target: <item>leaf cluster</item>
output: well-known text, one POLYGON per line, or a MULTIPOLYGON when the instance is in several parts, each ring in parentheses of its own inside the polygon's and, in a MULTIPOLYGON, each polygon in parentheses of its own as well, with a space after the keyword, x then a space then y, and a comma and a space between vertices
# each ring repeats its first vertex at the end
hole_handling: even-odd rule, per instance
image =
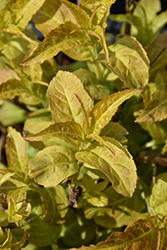
POLYGON ((167 12, 160 13, 160 1, 156 0, 154 7, 151 0, 144 0, 128 7, 131 11, 123 15, 110 15, 110 9, 115 0, 82 0, 80 7, 66 0, 3 0, 0 6, 0 25, 2 31, 0 35, 0 123, 8 128, 6 146, 7 166, 0 164, 0 248, 5 249, 88 249, 166 249, 167 234, 166 229, 167 176, 163 168, 167 166, 167 125, 167 101, 166 42, 167 32, 159 33, 166 22, 167 12), (118 35, 115 42, 107 41, 105 30, 107 18, 123 22, 122 34, 118 35), (71 65, 62 68, 57 64, 54 58, 60 51, 76 61, 71 65), (31 19, 45 37, 41 43, 29 23, 31 19), (11 126, 20 122, 24 123, 22 133, 11 126), (125 34, 127 24, 131 26, 129 34, 125 34))

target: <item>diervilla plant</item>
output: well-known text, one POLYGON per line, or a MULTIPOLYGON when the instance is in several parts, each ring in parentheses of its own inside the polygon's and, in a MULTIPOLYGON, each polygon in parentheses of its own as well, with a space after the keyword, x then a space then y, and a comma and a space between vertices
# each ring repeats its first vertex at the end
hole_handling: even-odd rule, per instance
POLYGON ((167 249, 167 211, 166 207, 167 197, 167 175, 164 170, 167 165, 167 92, 166 49, 167 31, 160 34, 160 30, 167 21, 167 11, 160 13, 161 8, 160 1, 144 0, 132 4, 126 0, 127 13, 123 15, 110 15, 110 9, 115 0, 81 0, 80 7, 66 0, 2 0, 0 7, 0 23, 1 27, 0 40, 0 123, 7 128, 6 152, 7 164, 0 164, 0 248, 13 250, 22 249, 28 250, 67 249, 97 250, 102 249, 167 249), (107 18, 123 22, 121 34, 117 36, 115 42, 108 41, 106 34, 107 18), (54 57, 61 52, 76 61, 67 67, 58 65, 54 57), (37 29, 41 31, 45 38, 40 42, 29 23, 30 19, 34 22, 37 29), (24 126, 20 132, 12 126, 21 122, 24 126))

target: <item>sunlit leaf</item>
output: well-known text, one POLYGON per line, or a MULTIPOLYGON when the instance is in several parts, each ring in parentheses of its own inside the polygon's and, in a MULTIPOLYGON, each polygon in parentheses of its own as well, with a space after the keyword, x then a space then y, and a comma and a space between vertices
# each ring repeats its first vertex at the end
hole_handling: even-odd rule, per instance
POLYGON ((75 94, 80 98, 81 98, 86 110, 86 111, 88 115, 90 111, 93 107, 93 102, 92 100, 86 91, 85 91, 81 82, 74 74, 67 72, 59 71, 56 76, 57 77, 54 77, 50 83, 48 90, 48 97, 50 105, 52 115, 55 122, 68 122, 73 121, 80 124, 83 128, 84 126, 85 120, 81 105, 78 99, 75 94))
POLYGON ((75 154, 76 158, 83 163, 87 167, 91 169, 96 169, 101 171, 108 179, 112 184, 113 187, 117 192, 122 194, 122 195, 131 197, 136 187, 136 182, 137 178, 136 171, 136 167, 131 155, 129 153, 124 147, 113 138, 103 137, 104 140, 114 149, 115 155, 112 153, 108 147, 99 145, 97 142, 94 143, 89 147, 85 150, 80 151, 75 154))
POLYGON ((152 95, 152 97, 148 103, 146 103, 146 105, 144 109, 140 110, 139 115, 136 120, 136 122, 153 122, 162 121, 162 120, 167 118, 167 91, 166 93, 167 87, 167 75, 166 71, 161 71, 163 72, 158 73, 155 79, 155 81, 157 84, 157 91, 155 91, 152 95))
POLYGON ((45 0, 44 4, 41 7, 33 17, 33 20, 38 30, 40 30, 43 34, 45 36, 53 29, 54 29, 66 21, 70 21, 76 24, 77 24, 75 17, 73 15, 68 7, 60 1, 45 0))
POLYGON ((84 186, 85 190, 84 195, 84 199, 86 199, 88 203, 94 206, 99 207, 103 207, 107 205, 108 205, 108 197, 103 193, 99 191, 102 191, 105 187, 106 189, 107 183, 108 185, 107 181, 104 181, 104 184, 101 183, 95 184, 92 178, 89 176, 85 174, 82 181, 82 185, 84 186), (98 187, 101 186, 102 186, 102 188, 98 187))
POLYGON ((29 160, 27 154, 26 142, 24 140, 21 135, 21 134, 11 127, 9 127, 8 130, 8 137, 6 146, 6 150, 8 165, 9 170, 15 171, 15 172, 23 174, 25 176, 26 176, 28 169, 28 164, 29 160))
POLYGON ((92 23, 92 26, 99 25, 103 28, 106 28, 106 21, 108 16, 110 12, 110 9, 112 5, 116 0, 100 0, 94 1, 96 0, 91 1, 87 0, 82 0, 80 4, 80 7, 86 11, 89 15, 92 23))
POLYGON ((77 22, 81 27, 88 28, 89 26, 88 27, 89 23, 89 17, 85 11, 81 8, 80 8, 75 4, 66 0, 59 0, 66 6, 67 6, 75 18, 77 22))
POLYGON ((109 59, 108 63, 105 59, 104 53, 103 52, 99 54, 98 60, 108 67, 111 71, 112 71, 130 88, 141 88, 145 86, 148 82, 149 72, 149 60, 148 60, 146 52, 140 43, 133 37, 128 36, 124 36, 124 37, 118 40, 114 45, 110 45, 108 48, 109 52, 109 59))
POLYGON ((28 89, 27 89, 25 85, 22 81, 14 79, 11 79, 6 82, 1 84, 0 85, 0 99, 12 99, 16 96, 21 95, 19 94, 25 93, 29 94, 32 92, 28 89))
POLYGON ((39 184, 43 185, 46 187, 56 186, 57 185, 65 179, 74 174, 78 172, 78 166, 75 159, 74 153, 69 148, 58 146, 52 146, 44 149, 39 152, 32 158, 31 159, 29 163, 30 176, 35 179, 35 181, 39 184))
POLYGON ((159 178, 155 186, 153 187, 151 196, 150 197, 150 206, 154 209, 155 213, 162 217, 164 216, 165 218, 167 215, 167 191, 166 193, 167 187, 167 174, 165 173, 159 178))
POLYGON ((11 0, 5 7, 3 10, 4 17, 6 22, 16 24, 19 28, 24 29, 25 27, 31 19, 33 15, 34 14, 35 14, 37 10, 41 7, 45 0, 33 1, 35 0, 11 0))
MULTIPOLYGON (((96 245, 91 245, 88 247, 82 247, 78 249, 81 250, 87 250, 112 249, 117 250, 130 249, 134 249, 138 250, 142 249, 144 250, 161 249, 165 249, 166 247, 166 240, 167 230, 165 225, 163 228, 158 228, 158 218, 156 217, 152 217, 145 219, 136 221, 133 226, 129 227, 123 232, 117 232, 113 233, 108 237, 106 241, 101 242, 96 245)), ((72 250, 76 249, 72 248, 72 250)))
POLYGON ((3 126, 11 126, 11 125, 24 122, 26 118, 26 111, 18 106, 8 101, 4 100, 3 99, 2 105, 0 107, 0 121, 3 126))
POLYGON ((90 41, 89 37, 81 30, 77 28, 79 27, 73 23, 69 21, 65 22, 65 23, 54 29, 45 37, 44 41, 39 44, 37 48, 30 57, 29 57, 22 62, 22 65, 32 65, 38 63, 42 63, 46 60, 52 58, 52 57, 57 55, 60 51, 66 50, 83 45, 90 45, 90 41))
POLYGON ((48 224, 55 224, 65 217, 68 211, 68 205, 69 205, 66 193, 62 186, 58 185, 58 186, 50 188, 40 189, 38 189, 42 202, 44 210, 45 220, 48 224))
POLYGON ((125 197, 117 193, 111 186, 103 191, 102 193, 108 197, 108 204, 102 208, 100 208, 88 205, 84 207, 84 211, 86 219, 94 219, 95 223, 103 227, 108 228, 117 228, 127 225, 134 217, 134 219, 138 216, 140 216, 145 207, 145 201, 142 199, 141 194, 142 190, 138 185, 132 197, 130 198, 125 197))
POLYGON ((12 223, 12 222, 16 222, 21 220, 25 218, 29 215, 31 211, 31 207, 30 203, 25 203, 21 202, 17 204, 15 202, 13 198, 11 197, 9 198, 8 209, 8 221, 12 223))
POLYGON ((118 108, 124 101, 128 99, 135 94, 137 94, 141 92, 141 90, 137 89, 130 89, 115 93, 105 98, 97 103, 94 107, 90 113, 91 131, 92 131, 97 134, 99 134, 102 129, 103 128, 108 124, 116 112, 118 108))
POLYGON ((152 138, 156 140, 159 143, 164 143, 167 138, 167 119, 164 120, 160 122, 141 122, 140 124, 144 130, 148 131, 152 138))
POLYGON ((123 143, 127 142, 127 138, 124 136, 128 134, 127 130, 120 124, 116 122, 111 122, 107 124, 102 130, 100 134, 102 136, 112 137, 119 141, 119 142, 123 143))
POLYGON ((46 139, 49 139, 53 137, 58 137, 66 139, 70 138, 76 140, 80 140, 78 141, 84 142, 84 132, 79 124, 74 122, 68 122, 64 123, 56 123, 49 126, 49 127, 37 134, 31 135, 25 138, 30 141, 42 141, 46 139))
POLYGON ((22 202, 26 200, 26 196, 28 187, 26 184, 25 186, 19 187, 8 191, 7 197, 12 197, 16 203, 22 202))
POLYGON ((3 231, 3 230, 0 226, 0 248, 7 250, 10 250, 12 246, 12 234, 9 228, 4 232, 3 231))

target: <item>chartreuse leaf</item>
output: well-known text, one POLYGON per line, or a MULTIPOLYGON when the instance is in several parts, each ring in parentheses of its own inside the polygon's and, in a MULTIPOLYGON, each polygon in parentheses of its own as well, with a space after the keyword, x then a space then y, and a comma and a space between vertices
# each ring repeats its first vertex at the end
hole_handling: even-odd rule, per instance
MULTIPOLYGON (((137 221, 130 227, 126 228, 124 232, 117 232, 113 233, 108 237, 106 241, 101 242, 96 245, 91 245, 88 247, 82 247, 77 250, 98 250, 102 249, 104 250, 111 249, 115 250, 132 249, 138 250, 142 249, 144 250, 161 249, 165 249, 166 247, 166 237, 167 233, 166 224, 161 228, 158 227, 158 218, 156 217, 149 217, 151 218, 142 219, 137 221)), ((72 248, 72 250, 74 250, 77 248, 72 248)))
POLYGON ((28 233, 22 229, 20 228, 13 228, 12 230, 11 228, 12 238, 12 248, 10 249, 18 250, 22 249, 26 244, 27 246, 27 242, 28 242, 30 237, 28 233))
POLYGON ((125 137, 128 133, 126 129, 120 124, 116 122, 111 122, 107 124, 102 130, 100 134, 101 136, 105 136, 114 138, 120 142, 122 143, 126 143, 127 142, 127 138, 125 137))
POLYGON ((107 181, 103 181, 103 183, 101 183, 95 184, 93 179, 89 176, 86 174, 85 173, 82 182, 82 184, 85 189, 84 196, 83 198, 87 200, 88 203, 94 206, 99 207, 103 207, 107 205, 108 203, 108 197, 104 194, 100 192, 106 187, 108 183, 107 181))
POLYGON ((77 165, 73 151, 66 147, 60 146, 52 146, 44 149, 39 152, 30 160, 29 165, 30 176, 35 179, 35 181, 39 184, 43 185, 46 187, 55 186, 57 185, 65 179, 72 175, 73 175, 78 172, 78 165, 77 165))
POLYGON ((153 122, 162 121, 162 120, 167 118, 167 75, 166 71, 161 71, 163 72, 159 72, 156 76, 155 81, 157 84, 157 91, 155 91, 152 95, 152 97, 148 103, 146 103, 146 105, 144 109, 140 110, 139 116, 137 117, 136 122, 153 122))
POLYGON ((82 0, 81 4, 80 2, 80 7, 88 13, 90 17, 93 26, 94 25, 98 25, 104 28, 106 28, 106 21, 110 11, 111 5, 117 0, 100 0, 94 1, 96 0, 91 1, 87 0, 82 0))
POLYGON ((56 123, 59 122, 70 122, 72 121, 80 124, 83 129, 85 122, 85 116, 84 116, 81 104, 76 95, 81 99, 87 113, 88 115, 93 106, 93 102, 92 100, 86 91, 85 91, 81 82, 73 73, 63 71, 59 71, 56 76, 52 79, 48 88, 48 97, 50 105, 51 112, 54 120, 56 123))
POLYGON ((90 131, 97 134, 100 134, 101 130, 108 124, 116 112, 118 108, 124 101, 128 99, 135 94, 141 93, 142 90, 136 89, 129 89, 123 91, 117 92, 105 98, 97 103, 91 111, 90 114, 90 131))
POLYGON ((51 224, 55 224, 65 217, 68 211, 68 207, 69 205, 66 193, 62 186, 58 185, 59 186, 48 188, 44 188, 46 189, 41 188, 37 190, 40 195, 41 198, 44 211, 44 214, 46 223, 51 224))
POLYGON ((15 202, 13 198, 11 197, 9 198, 8 207, 8 220, 10 223, 15 222, 22 220, 27 217, 28 217, 31 211, 31 207, 30 203, 25 203, 21 202, 17 204, 15 202))
POLYGON ((155 185, 152 189, 152 193, 150 197, 150 205, 154 210, 157 215, 161 217, 166 217, 167 215, 167 195, 166 191, 167 187, 167 174, 165 173, 160 177, 155 185))
POLYGON ((3 211, 0 209, 0 227, 7 227, 9 223, 8 221, 8 217, 7 213, 3 211))
POLYGON ((89 26, 89 17, 85 11, 81 8, 80 9, 77 5, 66 0, 59 0, 66 6, 67 6, 72 13, 75 18, 77 22, 81 27, 88 28, 89 26))
POLYGON ((92 219, 93 218, 96 224, 106 228, 118 228, 127 225, 132 220, 141 215, 141 213, 145 208, 145 202, 142 198, 141 195, 142 189, 141 189, 138 184, 137 187, 132 197, 130 198, 126 198, 120 194, 117 193, 111 186, 106 189, 102 192, 101 193, 108 197, 108 203, 107 205, 100 208, 98 207, 87 205, 84 208, 85 217, 88 219, 92 219))
POLYGON ((54 29, 66 21, 70 21, 76 24, 77 24, 77 22, 73 14, 69 8, 63 3, 60 1, 45 0, 44 4, 41 7, 33 17, 33 20, 38 30, 40 30, 43 34, 45 36, 53 29, 54 29))
POLYGON ((69 21, 66 21, 65 23, 52 30, 45 38, 44 41, 39 44, 37 48, 30 57, 29 57, 22 62, 22 65, 26 66, 27 65, 32 65, 38 63, 42 63, 46 60, 52 58, 52 57, 57 55, 60 51, 67 50, 72 49, 70 48, 77 47, 83 45, 89 45, 91 42, 89 38, 83 31, 79 29, 77 25, 69 21))
POLYGON ((5 7, 2 11, 3 16, 6 23, 11 23, 16 25, 23 30, 31 19, 33 15, 34 14, 35 14, 37 10, 41 7, 45 0, 33 1, 35 0, 11 0, 5 7))
POLYGON ((29 136, 25 138, 30 141, 41 141, 52 138, 53 137, 58 137, 66 139, 70 138, 76 140, 80 140, 78 141, 84 142, 84 132, 80 125, 78 123, 72 122, 66 122, 64 123, 56 123, 51 125, 47 128, 38 133, 33 135, 29 135, 29 136))
POLYGON ((9 127, 8 130, 6 149, 6 153, 7 157, 8 165, 9 170, 11 170, 24 176, 26 176, 28 171, 28 163, 29 161, 27 153, 26 143, 22 137, 21 134, 11 127, 9 127))
POLYGON ((124 37, 118 40, 114 45, 110 45, 108 48, 109 54, 109 59, 108 63, 105 59, 104 51, 99 54, 98 61, 102 62, 105 65, 112 71, 130 88, 141 88, 145 86, 148 82, 149 72, 149 60, 148 60, 146 52, 142 46, 134 37, 128 36, 124 36, 124 37))
POLYGON ((5 250, 10 250, 12 246, 12 234, 10 230, 11 229, 7 229, 4 233, 3 230, 0 226, 0 248, 4 249, 5 250))
POLYGON ((163 69, 163 68, 166 64, 167 50, 165 49, 162 54, 158 57, 157 57, 161 51, 165 48, 166 44, 167 36, 167 31, 166 31, 161 34, 151 43, 147 49, 147 53, 151 63, 150 74, 152 78, 154 77, 158 70, 163 69))
POLYGON ((108 179, 112 184, 113 187, 117 192, 122 194, 122 195, 131 197, 136 187, 136 182, 137 178, 136 171, 136 167, 131 155, 129 153, 119 142, 112 138, 104 137, 103 138, 111 148, 114 148, 115 156, 108 147, 100 145, 96 142, 84 150, 78 151, 75 155, 77 160, 84 163, 85 167, 98 170, 102 172, 108 179))
POLYGON ((148 131, 152 138, 156 140, 159 143, 164 143, 167 138, 167 119, 164 120, 160 122, 152 122, 154 123, 148 122, 144 122, 140 123, 140 124, 144 130, 148 131))
POLYGON ((26 200, 26 196, 28 187, 26 184, 24 187, 24 185, 21 187, 19 187, 8 191, 7 198, 8 200, 8 197, 12 197, 16 203, 22 202, 22 201, 26 200))
POLYGON ((30 90, 24 85, 26 84, 21 81, 16 79, 11 79, 6 82, 0 84, 0 99, 12 99, 16 96, 23 94, 21 93, 32 94, 30 90))
POLYGON ((17 26, 13 24, 9 24, 6 29, 5 27, 3 30, 4 31, 8 33, 14 34, 22 38, 28 42, 34 45, 35 46, 36 46, 39 44, 36 42, 21 31, 17 26))

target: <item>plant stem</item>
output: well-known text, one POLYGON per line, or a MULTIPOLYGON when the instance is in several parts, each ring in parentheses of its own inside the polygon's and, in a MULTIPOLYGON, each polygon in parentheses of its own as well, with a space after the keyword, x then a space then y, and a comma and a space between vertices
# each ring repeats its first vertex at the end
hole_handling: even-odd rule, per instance
POLYGON ((24 226, 33 220, 45 214, 42 214, 44 213, 41 214, 36 216, 32 218, 27 221, 22 225, 20 226, 23 227, 24 226))
POLYGON ((145 164, 147 163, 156 164, 156 166, 158 166, 167 167, 167 158, 165 158, 162 156, 158 156, 152 157, 146 156, 144 157, 139 157, 135 159, 136 163, 141 164, 145 163, 145 164))
POLYGON ((167 47, 167 42, 164 47, 162 49, 152 61, 151 63, 150 61, 150 66, 152 66, 152 65, 160 56, 165 50, 167 47))

